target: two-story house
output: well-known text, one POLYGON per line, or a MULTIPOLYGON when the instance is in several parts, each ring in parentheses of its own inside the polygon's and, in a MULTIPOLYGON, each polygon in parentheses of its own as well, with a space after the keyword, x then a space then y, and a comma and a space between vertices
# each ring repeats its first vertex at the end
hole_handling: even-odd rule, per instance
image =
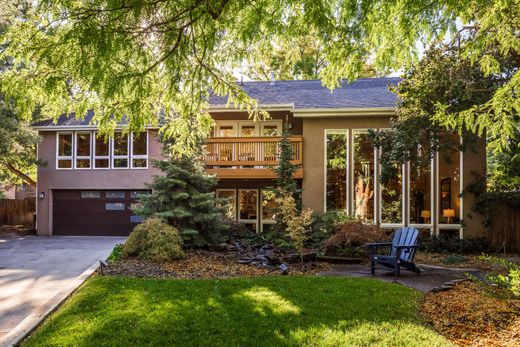
MULTIPOLYGON (((388 90, 388 84, 397 84, 398 78, 360 79, 331 91, 321 85, 320 81, 245 82, 241 86, 271 115, 266 121, 252 122, 245 111, 226 107, 226 97, 212 97, 209 111, 216 123, 211 137, 207 140, 205 162, 207 171, 220 179, 215 193, 228 201, 227 215, 242 222, 257 232, 262 232, 273 223, 273 202, 266 199, 265 190, 273 186, 275 177, 272 167, 277 164, 278 144, 285 123, 291 129, 295 163, 302 164, 295 177, 303 187, 303 205, 317 212, 339 209, 389 229, 409 224, 434 233, 447 232, 456 233, 461 237, 483 233, 482 220, 471 212, 473 196, 462 192, 473 178, 472 171, 484 173, 486 168, 485 140, 480 140, 471 151, 435 154, 428 169, 409 163, 399 168, 399 174, 390 182, 381 185, 379 178, 380 166, 377 160, 381 150, 372 145, 367 129, 386 129, 395 113, 397 97, 388 90)), ((130 209, 138 194, 146 190, 146 185, 158 171, 151 166, 150 161, 161 156, 161 146, 157 139, 157 129, 149 128, 144 133, 125 135, 118 130, 108 141, 96 136, 96 126, 89 123, 93 114, 87 114, 83 121, 62 115, 55 124, 50 120, 33 125, 44 139, 38 147, 38 158, 49 164, 38 169, 37 230, 39 235, 127 235, 140 220, 130 209)))

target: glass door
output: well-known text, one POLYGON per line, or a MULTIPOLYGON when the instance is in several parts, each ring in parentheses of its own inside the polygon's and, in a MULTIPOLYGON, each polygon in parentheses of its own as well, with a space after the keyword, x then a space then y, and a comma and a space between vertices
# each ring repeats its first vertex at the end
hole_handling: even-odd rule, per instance
POLYGON ((258 213, 258 189, 243 189, 239 191, 239 221, 243 223, 253 231, 257 232, 259 214, 258 213))

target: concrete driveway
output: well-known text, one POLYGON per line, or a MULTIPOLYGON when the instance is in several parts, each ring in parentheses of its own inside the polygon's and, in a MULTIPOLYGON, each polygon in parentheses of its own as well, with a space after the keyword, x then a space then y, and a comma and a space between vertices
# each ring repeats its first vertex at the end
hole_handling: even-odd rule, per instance
POLYGON ((115 245, 125 241, 126 237, 100 237, 60 236, 51 237, 23 236, 0 236, 0 340, 23 320, 54 297, 64 288, 80 275, 99 259, 106 259, 115 245))

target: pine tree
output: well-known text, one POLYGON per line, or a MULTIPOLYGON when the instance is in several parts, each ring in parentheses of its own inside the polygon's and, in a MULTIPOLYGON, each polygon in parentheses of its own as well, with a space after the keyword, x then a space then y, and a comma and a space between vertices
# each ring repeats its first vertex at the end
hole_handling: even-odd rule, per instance
POLYGON ((221 220, 223 209, 217 206, 217 201, 213 189, 217 182, 216 178, 206 175, 200 162, 192 157, 184 156, 176 157, 170 156, 163 160, 154 162, 154 166, 162 171, 163 175, 155 176, 153 182, 147 186, 152 190, 152 194, 140 196, 139 205, 134 209, 135 213, 145 218, 152 217, 157 217, 162 219, 179 230, 187 243, 198 247, 211 243, 221 242, 222 238, 221 232, 225 228, 221 220))
POLYGON ((279 145, 280 146, 279 163, 274 169, 276 176, 276 187, 273 191, 278 198, 282 195, 282 191, 287 192, 293 195, 298 202, 301 191, 297 182, 294 178, 294 175, 300 166, 293 163, 292 162, 294 154, 292 144, 290 140, 290 132, 287 123, 284 127, 282 134, 282 139, 279 145))

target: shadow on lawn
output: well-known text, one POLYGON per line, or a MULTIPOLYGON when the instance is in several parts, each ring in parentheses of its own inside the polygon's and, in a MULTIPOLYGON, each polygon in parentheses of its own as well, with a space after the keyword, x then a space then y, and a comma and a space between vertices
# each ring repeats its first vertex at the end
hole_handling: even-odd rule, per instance
POLYGON ((215 280, 148 280, 107 277, 99 277, 90 281, 29 340, 27 344, 86 345, 187 345, 236 346, 358 345, 445 345, 446 341, 419 323, 416 314, 416 301, 419 297, 416 292, 401 286, 368 279, 325 278, 315 277, 266 277, 251 279, 215 280))

